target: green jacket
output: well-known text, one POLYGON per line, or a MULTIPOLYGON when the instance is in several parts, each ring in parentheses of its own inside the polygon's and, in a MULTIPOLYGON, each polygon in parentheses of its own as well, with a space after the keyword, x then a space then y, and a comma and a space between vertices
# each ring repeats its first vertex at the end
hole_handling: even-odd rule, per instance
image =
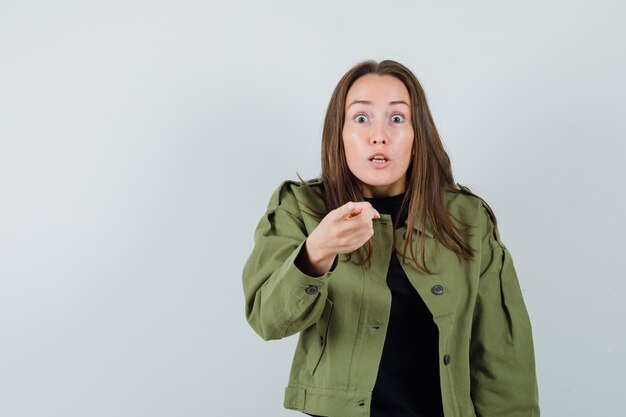
MULTIPOLYGON (((396 233, 397 247, 403 248, 407 223, 394 231, 390 215, 381 213, 381 219, 374 219, 374 251, 370 269, 345 261, 343 254, 333 268, 321 277, 308 276, 295 266, 294 261, 307 237, 320 222, 305 213, 298 199, 319 212, 325 208, 322 201, 296 181, 284 181, 273 193, 254 233, 254 246, 242 272, 246 320, 263 340, 279 339, 299 333, 283 404, 285 408, 332 417, 366 417, 370 415, 370 401, 384 344, 391 303, 391 293, 386 283, 387 269, 391 255, 392 233, 396 233)), ((454 253, 440 243, 437 253, 431 229, 412 231, 413 241, 417 233, 426 234, 426 264, 439 275, 429 276, 421 273, 414 265, 407 251, 407 265, 399 258, 408 278, 428 307, 439 330, 440 376, 443 406, 445 417, 539 417, 538 395, 531 326, 510 253, 502 242, 486 207, 479 198, 459 192, 446 191, 445 198, 447 209, 456 218, 475 227, 465 237, 477 252, 473 262, 460 262, 454 253)), ((318 177, 308 183, 318 187, 323 185, 318 177)))

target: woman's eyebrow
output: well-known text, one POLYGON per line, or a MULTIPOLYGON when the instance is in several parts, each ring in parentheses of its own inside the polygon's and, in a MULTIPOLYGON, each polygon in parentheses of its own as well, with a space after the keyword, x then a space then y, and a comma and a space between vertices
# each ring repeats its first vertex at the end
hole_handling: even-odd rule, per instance
MULTIPOLYGON (((363 104, 368 105, 373 103, 371 101, 363 100, 354 100, 348 107, 348 108, 354 104, 363 104)), ((393 101, 390 101, 389 103, 390 105, 401 104, 405 104, 403 105, 410 106, 405 101, 401 100, 397 100, 393 101)))

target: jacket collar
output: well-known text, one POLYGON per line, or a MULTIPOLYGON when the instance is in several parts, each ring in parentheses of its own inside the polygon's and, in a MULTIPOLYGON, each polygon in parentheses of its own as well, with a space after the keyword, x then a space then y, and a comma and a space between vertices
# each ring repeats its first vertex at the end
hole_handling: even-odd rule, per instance
MULTIPOLYGON (((421 228, 414 224, 412 237, 415 241, 417 231, 418 232, 422 233, 431 238, 435 237, 428 223, 427 223, 425 227, 421 228)), ((406 229, 408 226, 408 207, 404 207, 404 209, 400 217, 400 221, 406 229)), ((417 224, 417 218, 416 221, 417 224)))
MULTIPOLYGON (((425 224, 425 228, 421 228, 419 227, 415 224, 413 227, 414 232, 413 236, 414 240, 416 236, 415 232, 419 231, 420 232, 431 238, 435 238, 431 228, 429 224, 425 224)), ((408 227, 408 219, 405 219, 404 223, 405 227, 408 227)))

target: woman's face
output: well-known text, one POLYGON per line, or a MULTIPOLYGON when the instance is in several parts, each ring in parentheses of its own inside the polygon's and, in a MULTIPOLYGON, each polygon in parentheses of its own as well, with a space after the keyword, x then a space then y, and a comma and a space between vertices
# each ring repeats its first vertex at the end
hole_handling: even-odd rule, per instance
POLYGON ((410 96, 403 82, 393 76, 385 75, 367 74, 356 80, 348 91, 346 99, 345 120, 342 133, 345 152, 349 169, 362 185, 364 197, 380 197, 398 195, 406 190, 406 172, 410 163, 414 133, 410 117, 410 96), (378 154, 382 154, 384 158, 371 159, 378 154))

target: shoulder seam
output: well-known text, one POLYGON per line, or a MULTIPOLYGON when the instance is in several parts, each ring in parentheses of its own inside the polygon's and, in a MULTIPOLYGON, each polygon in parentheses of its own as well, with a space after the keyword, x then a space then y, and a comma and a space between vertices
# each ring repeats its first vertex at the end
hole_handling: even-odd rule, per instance
POLYGON ((481 204, 487 212, 490 221, 494 227, 494 234, 498 239, 499 234, 497 222, 495 214, 488 203, 480 196, 471 191, 472 190, 468 187, 459 183, 456 183, 457 186, 461 188, 461 194, 472 196, 480 201, 481 204))
POLYGON ((292 180, 283 180, 275 189, 268 203, 267 208, 270 210, 276 210, 281 202, 281 195, 285 189, 289 187, 289 184, 295 182, 292 180))

